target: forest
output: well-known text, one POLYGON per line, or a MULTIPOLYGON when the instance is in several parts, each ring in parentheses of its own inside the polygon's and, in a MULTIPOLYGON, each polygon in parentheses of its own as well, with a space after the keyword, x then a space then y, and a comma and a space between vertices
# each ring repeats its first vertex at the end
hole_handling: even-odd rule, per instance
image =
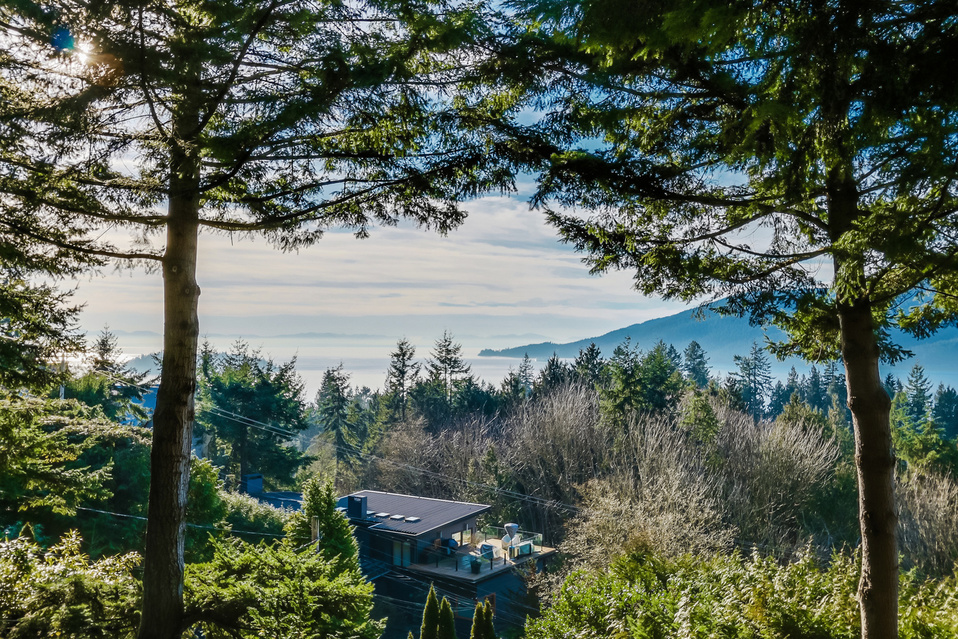
MULTIPOLYGON (((489 522, 516 521, 543 533, 561 555, 548 572, 528 577, 535 597, 524 632, 528 637, 603 636, 620 623, 636 636, 803 636, 858 637, 855 591, 859 543, 851 422, 843 395, 845 383, 833 362, 777 381, 768 374, 769 356, 759 345, 735 360, 738 370, 719 379, 710 370, 707 353, 693 340, 682 351, 660 342, 645 350, 627 340, 606 357, 593 345, 571 362, 553 357, 543 364, 525 359, 495 386, 474 377, 451 333, 443 334, 424 358, 403 338, 392 352, 382 391, 353 387, 343 366, 327 370, 315 399, 308 400, 293 361, 278 363, 240 341, 225 353, 202 347, 197 367, 197 439, 206 453, 192 462, 188 497, 186 613, 193 636, 291 636, 307 627, 318 636, 379 636, 371 588, 362 577, 349 527, 334 509, 334 496, 365 488, 490 504, 489 522), (302 513, 273 508, 241 492, 240 477, 259 472, 267 489, 306 491, 302 513), (307 514, 320 513, 330 528, 317 555, 311 547, 307 514), (334 632, 322 624, 330 614, 349 626, 334 632), (327 597, 355 597, 348 613, 327 597), (271 621, 278 609, 288 613, 284 621, 271 621)), ((126 636, 136 629, 138 556, 143 549, 149 481, 149 417, 139 403, 156 381, 128 368, 108 328, 90 346, 90 364, 28 395, 8 395, 3 401, 1 522, 5 539, 0 568, 9 589, 2 604, 4 636, 126 636)), ((952 387, 933 386, 916 363, 905 382, 888 375, 897 459, 904 623, 901 636, 949 636, 957 629, 955 571, 958 554, 958 395, 952 387)), ((522 635, 524 624, 502 618, 504 636, 522 635)))

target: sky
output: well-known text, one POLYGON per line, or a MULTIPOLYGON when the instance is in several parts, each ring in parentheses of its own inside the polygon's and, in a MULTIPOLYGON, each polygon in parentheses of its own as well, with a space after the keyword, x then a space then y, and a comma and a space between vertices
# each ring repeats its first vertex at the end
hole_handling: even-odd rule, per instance
MULTIPOLYGON (((326 359, 353 355, 384 359, 400 337, 409 338, 423 356, 444 331, 450 331, 471 358, 482 348, 500 348, 544 341, 565 342, 599 335, 629 325, 685 310, 685 304, 646 298, 634 290, 628 272, 593 276, 572 248, 559 242, 556 232, 522 197, 489 196, 466 203, 469 216, 462 226, 445 237, 407 225, 373 229, 369 238, 360 240, 348 232, 330 232, 314 246, 296 253, 282 253, 262 239, 246 240, 205 233, 200 239, 197 279, 201 290, 199 314, 202 334, 221 348, 238 335, 280 360, 304 352, 321 341, 326 359), (299 333, 333 334, 323 337, 277 340, 268 338, 299 333)), ((95 334, 106 324, 120 336, 120 345, 130 356, 160 349, 162 328, 162 282, 160 274, 128 269, 76 280, 75 300, 86 304, 80 319, 83 329, 95 334)))

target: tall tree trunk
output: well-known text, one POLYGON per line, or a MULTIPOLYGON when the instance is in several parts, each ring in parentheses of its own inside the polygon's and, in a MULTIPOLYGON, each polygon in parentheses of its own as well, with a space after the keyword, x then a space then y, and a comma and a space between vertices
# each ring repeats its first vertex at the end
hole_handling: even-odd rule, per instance
POLYGON ((883 385, 879 371, 879 352, 869 304, 864 300, 852 305, 839 305, 842 356, 845 364, 848 405, 852 413, 855 435, 855 453, 859 499, 859 514, 862 543, 862 569, 859 594, 863 639, 897 639, 898 575, 897 520, 894 493, 894 460, 890 428, 890 399, 883 385))
MULTIPOLYGON (((848 405, 853 417, 861 538, 862 570, 858 593, 863 639, 898 639, 898 575, 897 516, 894 493, 894 459, 890 427, 890 401, 879 372, 880 357, 877 333, 872 316, 872 304, 864 287, 866 280, 862 257, 836 251, 834 260, 837 304, 842 356, 845 367, 848 405)), ((838 243, 844 234, 851 231, 858 216, 858 196, 850 152, 839 145, 841 159, 830 170, 826 185, 828 196, 830 233, 833 243, 838 243)))
MULTIPOLYGON (((185 522, 193 424, 197 348, 199 332, 198 301, 200 290, 195 280, 198 234, 199 192, 199 164, 195 152, 188 151, 186 145, 177 142, 172 150, 166 249, 163 260, 164 296, 164 349, 161 380, 154 417, 149 504, 143 582, 143 604, 138 639, 177 639, 182 634, 185 522)), ((188 130, 189 117, 185 117, 174 130, 188 130)))

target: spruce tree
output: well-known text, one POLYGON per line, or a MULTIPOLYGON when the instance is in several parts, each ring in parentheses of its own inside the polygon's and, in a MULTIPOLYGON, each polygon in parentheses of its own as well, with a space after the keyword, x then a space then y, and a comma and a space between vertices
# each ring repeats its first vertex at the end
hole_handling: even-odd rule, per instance
POLYGON ((414 361, 415 353, 415 347, 405 338, 401 338, 397 343, 396 350, 390 353, 390 361, 385 386, 385 390, 396 417, 400 421, 406 421, 409 390, 417 381, 421 365, 414 361))
POLYGON ((906 409, 907 416, 913 428, 920 428, 928 419, 931 406, 931 382, 927 380, 922 365, 915 364, 910 371, 905 388, 905 393, 907 398, 906 409))
POLYGON ((341 364, 334 368, 327 369, 323 376, 322 383, 316 401, 315 417, 323 431, 332 434, 336 450, 336 458, 339 463, 347 463, 356 457, 358 443, 348 418, 350 401, 349 396, 348 376, 341 364))
POLYGON ((944 384, 939 384, 935 397, 932 418, 936 426, 942 429, 944 438, 954 440, 958 439, 958 392, 953 387, 949 386, 945 387, 944 384))
POLYGON ((310 478, 303 487, 303 508, 292 514, 285 528, 289 541, 298 547, 312 542, 314 527, 318 534, 316 546, 318 550, 339 571, 359 571, 359 552, 352 526, 341 512, 337 511, 337 502, 332 482, 310 478), (314 525, 313 518, 317 520, 314 525))
POLYGON ((437 639, 457 639, 455 629, 455 617, 450 603, 446 597, 443 597, 440 607, 439 614, 437 639))
POLYGON ((748 413, 756 420, 761 419, 765 412, 765 403, 769 393, 771 380, 770 365, 764 349, 754 342, 748 356, 734 356, 734 361, 738 368, 734 376, 738 382, 743 402, 748 413))
POLYGON ((439 639, 440 608, 438 599, 433 585, 431 584, 424 608, 419 639, 439 639))
POLYGON ((708 360, 705 351, 697 341, 691 340, 685 350, 682 363, 682 369, 685 373, 688 380, 699 388, 704 388, 708 386, 709 378, 708 360))
POLYGON ((447 402, 451 402, 454 394, 458 387, 470 376, 471 368, 464 360, 462 356, 462 345, 453 341, 453 337, 449 331, 444 331, 443 336, 437 340, 430 359, 425 362, 429 378, 443 390, 447 402))
POLYGON ((586 349, 580 349, 578 354, 572 365, 573 370, 577 379, 591 387, 595 387, 599 385, 602 377, 602 373, 604 362, 600 350, 593 341, 586 349))

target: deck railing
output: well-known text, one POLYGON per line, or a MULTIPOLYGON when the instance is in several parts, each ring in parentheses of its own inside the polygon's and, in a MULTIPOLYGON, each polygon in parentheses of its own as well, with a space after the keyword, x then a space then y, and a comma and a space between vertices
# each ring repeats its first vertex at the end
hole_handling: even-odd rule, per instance
MULTIPOLYGON (((543 544, 543 534, 520 529, 517 531, 520 538, 520 543, 532 542, 534 552, 541 552, 543 544)), ((481 530, 476 533, 481 543, 491 539, 499 540, 506 535, 506 531, 504 527, 496 526, 486 526, 481 530)))

